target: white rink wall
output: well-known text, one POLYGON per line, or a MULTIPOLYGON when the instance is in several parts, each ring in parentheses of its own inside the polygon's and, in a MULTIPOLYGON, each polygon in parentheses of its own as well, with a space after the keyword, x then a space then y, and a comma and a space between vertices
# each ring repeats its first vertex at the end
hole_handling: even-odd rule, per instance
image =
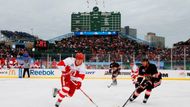
MULTIPOLYGON (((160 73, 161 71, 163 79, 166 80, 190 80, 190 71, 184 70, 159 70, 160 73)), ((111 74, 108 73, 108 70, 103 69, 101 70, 88 70, 86 73, 86 78, 89 79, 110 79, 111 75, 111 74)), ((118 79, 131 79, 131 70, 121 70, 121 75, 118 76, 118 79)))
MULTIPOLYGON (((190 70, 159 70, 162 74, 162 76, 164 80, 190 80, 190 70)), ((30 69, 30 72, 31 78, 50 78, 54 79, 55 78, 59 78, 61 74, 61 71, 58 69, 30 69)), ((111 74, 108 73, 108 69, 90 69, 86 71, 86 79, 110 79, 111 75, 111 74)), ((23 70, 24 69, 1 69, 0 72, 0 78, 22 78, 23 70)), ((121 70, 121 75, 118 76, 118 79, 130 79, 130 70, 121 70)))

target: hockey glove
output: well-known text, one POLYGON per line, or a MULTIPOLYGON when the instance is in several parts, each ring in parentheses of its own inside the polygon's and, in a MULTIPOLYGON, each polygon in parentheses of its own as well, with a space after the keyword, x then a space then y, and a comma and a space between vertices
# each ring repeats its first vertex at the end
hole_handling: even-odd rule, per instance
POLYGON ((135 82, 135 88, 139 87, 140 85, 140 83, 139 82, 135 82))
POLYGON ((80 89, 82 84, 81 82, 75 82, 76 84, 76 89, 80 89))

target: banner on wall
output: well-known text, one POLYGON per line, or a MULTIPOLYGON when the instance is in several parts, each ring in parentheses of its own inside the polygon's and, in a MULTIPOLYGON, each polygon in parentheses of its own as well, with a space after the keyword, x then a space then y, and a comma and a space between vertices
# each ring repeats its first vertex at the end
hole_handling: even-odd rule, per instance
MULTIPOLYGON (((174 80, 190 80, 190 71, 180 70, 159 70, 162 74, 163 79, 174 80)), ((58 69, 30 69, 30 77, 33 78, 60 78, 61 74, 60 70, 58 69)), ((108 69, 91 69, 86 71, 86 79, 111 79, 111 74, 110 74, 108 69)), ((0 78, 22 78, 23 73, 23 69, 0 69, 0 78)), ((130 79, 130 70, 121 70, 121 75, 118 76, 119 79, 130 79)))
MULTIPOLYGON (((161 71, 163 79, 172 80, 190 80, 190 71, 180 70, 181 71, 177 70, 159 70, 160 73, 161 71)), ((99 70, 93 69, 95 70, 88 70, 86 73, 86 78, 89 79, 110 79, 111 77, 111 75, 108 70, 99 70)), ((121 70, 121 75, 118 76, 119 79, 129 79, 131 78, 130 74, 131 76, 131 71, 129 70, 121 70)))
POLYGON ((3 77, 8 78, 18 78, 19 73, 18 70, 19 69, 1 69, 0 72, 0 77, 3 78, 3 77))
POLYGON ((61 76, 61 74, 60 70, 56 69, 30 69, 29 72, 30 70, 30 74, 31 78, 56 78, 61 76))

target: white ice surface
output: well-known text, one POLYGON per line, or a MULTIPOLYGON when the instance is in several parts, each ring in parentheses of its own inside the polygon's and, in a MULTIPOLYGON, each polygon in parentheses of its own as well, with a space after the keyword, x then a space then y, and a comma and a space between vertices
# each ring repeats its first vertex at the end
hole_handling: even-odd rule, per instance
MULTIPOLYGON (((57 78, 56 80, 52 79, 0 79, 0 107, 54 107, 57 98, 52 98, 52 88, 56 87, 60 88, 60 82, 57 78)), ((154 89, 149 100, 147 104, 143 104, 142 101, 144 96, 143 92, 133 103, 128 103, 126 107, 190 107, 190 81, 163 81, 162 85, 158 88, 154 89)), ((107 88, 111 81, 109 80, 85 80, 83 83, 82 89, 97 103, 99 107, 115 107, 122 106, 123 104, 133 91, 134 87, 129 80, 118 80, 118 86, 109 88, 107 88)), ((60 107, 95 107, 80 91, 76 91, 75 95, 71 98, 67 98, 63 100, 60 107)))

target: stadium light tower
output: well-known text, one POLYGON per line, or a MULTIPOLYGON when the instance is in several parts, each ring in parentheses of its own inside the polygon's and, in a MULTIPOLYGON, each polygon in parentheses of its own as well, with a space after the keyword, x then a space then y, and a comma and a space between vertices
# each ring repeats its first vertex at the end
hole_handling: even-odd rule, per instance
POLYGON ((171 49, 171 70, 173 70, 173 46, 171 49))
POLYGON ((184 70, 186 70, 186 44, 184 47, 184 70))
POLYGON ((105 1, 103 0, 103 6, 105 9, 105 1))
POLYGON ((33 36, 33 30, 35 29, 31 28, 30 31, 31 29, 31 33, 33 36))

